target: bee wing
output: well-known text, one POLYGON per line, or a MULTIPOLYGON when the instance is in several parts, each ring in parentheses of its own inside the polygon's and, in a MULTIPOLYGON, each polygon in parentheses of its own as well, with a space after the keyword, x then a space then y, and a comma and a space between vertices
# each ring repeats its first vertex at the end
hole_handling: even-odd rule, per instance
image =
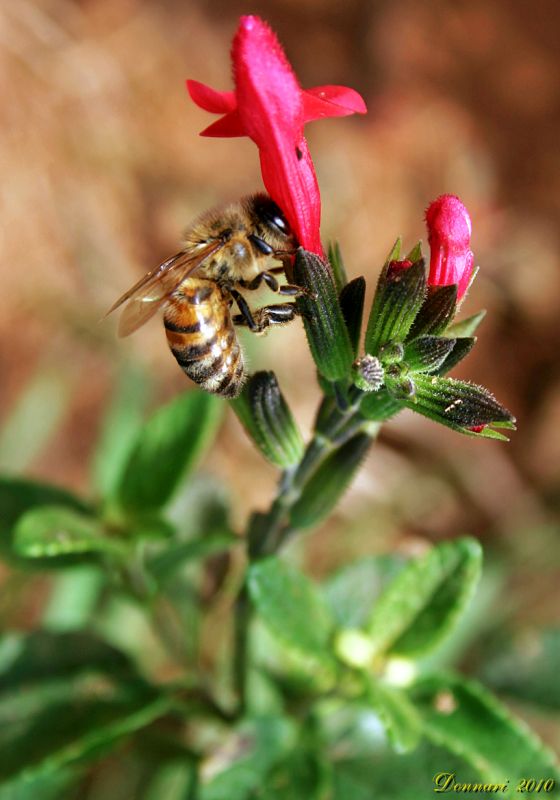
POLYGON ((121 337, 128 336, 140 327, 151 318, 186 277, 203 264, 205 260, 219 250, 224 244, 218 240, 185 251, 181 251, 149 272, 115 302, 105 316, 107 316, 125 303, 127 303, 120 318, 118 332, 121 337))

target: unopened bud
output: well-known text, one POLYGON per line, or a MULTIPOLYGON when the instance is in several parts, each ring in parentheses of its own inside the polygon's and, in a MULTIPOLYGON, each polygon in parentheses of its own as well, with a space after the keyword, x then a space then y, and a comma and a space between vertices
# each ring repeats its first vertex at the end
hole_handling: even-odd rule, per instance
POLYGON ((352 373, 354 385, 364 392, 378 391, 382 387, 384 379, 384 370, 378 358, 367 354, 353 362, 352 373))
POLYGON ((467 209, 459 198, 453 195, 447 194, 441 196, 431 203, 426 212, 426 219, 430 249, 430 266, 428 286, 443 286, 456 284, 458 288, 457 298, 461 299, 468 288, 473 268, 474 257, 470 249, 471 229, 471 221, 467 209))

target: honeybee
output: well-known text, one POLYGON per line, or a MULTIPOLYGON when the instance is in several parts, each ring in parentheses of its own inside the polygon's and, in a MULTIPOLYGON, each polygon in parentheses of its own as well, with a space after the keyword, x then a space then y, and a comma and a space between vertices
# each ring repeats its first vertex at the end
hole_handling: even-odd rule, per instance
POLYGON ((273 304, 252 311, 239 289, 256 290, 263 283, 280 295, 296 297, 305 290, 291 284, 279 284, 273 273, 283 273, 297 243, 282 212, 273 200, 265 194, 254 194, 228 206, 207 211, 186 231, 183 249, 148 273, 114 303, 108 314, 126 303, 119 321, 119 336, 128 336, 144 324, 163 306, 163 318, 168 344, 179 365, 189 377, 207 391, 228 398, 239 396, 246 375, 243 354, 234 326, 247 326, 253 333, 263 333, 269 325, 287 323, 298 314, 295 302, 273 304), (266 269, 266 262, 271 256, 283 261, 283 265, 266 269), (231 314, 234 301, 240 313, 231 314))

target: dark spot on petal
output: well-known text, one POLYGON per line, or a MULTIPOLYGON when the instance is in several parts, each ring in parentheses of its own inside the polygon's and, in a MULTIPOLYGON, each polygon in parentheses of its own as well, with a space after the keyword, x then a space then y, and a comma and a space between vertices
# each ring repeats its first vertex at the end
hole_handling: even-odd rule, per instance
POLYGON ((303 153, 300 148, 296 146, 295 151, 298 161, 300 161, 303 157, 303 153))

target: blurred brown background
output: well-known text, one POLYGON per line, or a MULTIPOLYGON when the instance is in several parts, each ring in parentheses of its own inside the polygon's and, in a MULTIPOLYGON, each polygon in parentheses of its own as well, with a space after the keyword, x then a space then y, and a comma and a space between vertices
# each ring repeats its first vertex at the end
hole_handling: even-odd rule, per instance
MULTIPOLYGON (((531 626, 557 622, 559 570, 560 394, 560 278, 558 221, 560 204, 558 4, 436 0, 233 2, 142 2, 138 0, 5 0, 0 5, 1 168, 0 197, 2 290, 0 294, 0 466, 85 490, 89 455, 117 375, 130 363, 147 373, 156 403, 189 385, 167 350, 161 324, 154 320, 129 340, 117 341, 113 319, 98 323, 109 304, 149 268, 176 251, 182 228, 204 208, 261 188, 256 149, 248 140, 208 140, 196 135, 212 118, 192 105, 183 86, 188 76, 222 89, 230 88, 229 45, 240 13, 261 13, 277 32, 304 86, 336 82, 358 88, 369 106, 368 116, 313 123, 307 131, 323 195, 323 239, 339 238, 350 275, 366 274, 371 292, 382 261, 399 233, 410 248, 424 234, 423 213, 430 200, 444 192, 458 193, 472 212, 474 252, 481 271, 462 314, 488 308, 477 348, 456 373, 487 386, 518 416, 519 430, 508 445, 465 439, 407 412, 390 424, 331 523, 308 542, 317 572, 355 554, 376 551, 423 536, 437 539, 471 532, 508 562, 497 613, 531 626)), ((304 426, 310 424, 319 393, 301 329, 297 323, 248 345, 253 367, 274 367, 304 426)), ((240 523, 252 506, 266 505, 276 476, 252 449, 232 415, 206 467, 231 485, 240 523)))

